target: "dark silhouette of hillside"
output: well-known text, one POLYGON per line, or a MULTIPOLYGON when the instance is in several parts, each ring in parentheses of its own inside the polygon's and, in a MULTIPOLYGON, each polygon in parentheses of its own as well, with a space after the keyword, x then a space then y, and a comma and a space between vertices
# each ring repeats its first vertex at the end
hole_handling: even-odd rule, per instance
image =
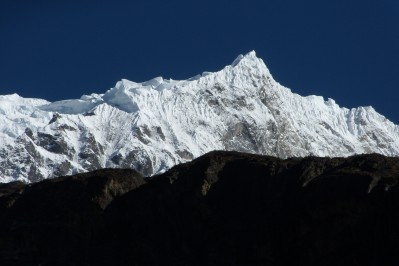
POLYGON ((89 173, 43 181, 35 184, 12 183, 0 185, 0 265, 363 265, 399 265, 399 158, 390 158, 375 154, 354 156, 347 158, 321 158, 315 157, 283 159, 233 152, 212 152, 190 162, 175 167, 161 175, 146 179, 133 170, 104 169, 89 173))

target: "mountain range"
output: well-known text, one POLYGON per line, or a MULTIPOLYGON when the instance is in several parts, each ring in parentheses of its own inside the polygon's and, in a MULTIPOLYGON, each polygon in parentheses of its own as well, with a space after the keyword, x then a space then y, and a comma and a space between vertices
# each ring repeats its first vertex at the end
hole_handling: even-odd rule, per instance
POLYGON ((0 182, 22 181, 35 182, 44 179, 90 171, 102 168, 133 168, 145 176, 160 174, 180 163, 190 161, 208 152, 215 150, 235 151, 268 155, 284 158, 312 156, 331 157, 368 153, 377 153, 389 156, 399 156, 399 127, 377 112, 372 107, 342 108, 334 100, 316 96, 302 97, 275 81, 263 61, 253 51, 245 55, 241 55, 230 65, 217 72, 206 72, 186 80, 174 80, 158 77, 146 82, 137 83, 123 79, 103 94, 84 95, 79 99, 50 102, 42 99, 24 98, 16 94, 0 96, 0 182))

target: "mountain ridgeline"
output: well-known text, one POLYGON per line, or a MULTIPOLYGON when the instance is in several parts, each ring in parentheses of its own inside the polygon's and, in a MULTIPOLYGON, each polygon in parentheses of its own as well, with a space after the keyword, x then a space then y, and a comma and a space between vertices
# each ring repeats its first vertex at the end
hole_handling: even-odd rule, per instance
POLYGON ((345 158, 323 158, 315 157, 283 159, 266 156, 223 151, 209 153, 190 162, 176 166, 163 174, 147 178, 133 170, 105 169, 83 174, 46 180, 32 184, 25 184, 19 181, 0 185, 0 265, 6 265, 300 265, 313 266, 334 265, 373 266, 399 264, 399 159, 376 154, 352 156, 345 158))
POLYGON ((29 182, 104 168, 131 168, 147 176, 161 173, 180 163, 189 161, 213 150, 229 150, 275 156, 282 158, 312 156, 346 156, 365 153, 377 153, 389 156, 399 156, 399 127, 378 113, 371 107, 362 107, 351 109, 341 108, 331 99, 326 100, 317 96, 302 97, 292 92, 275 81, 262 60, 256 57, 255 52, 250 52, 244 56, 240 56, 230 65, 215 73, 206 72, 187 80, 168 80, 160 77, 141 83, 123 80, 103 94, 84 95, 79 99, 50 102, 45 100, 23 98, 15 94, 0 97, 0 182, 22 181, 29 182))

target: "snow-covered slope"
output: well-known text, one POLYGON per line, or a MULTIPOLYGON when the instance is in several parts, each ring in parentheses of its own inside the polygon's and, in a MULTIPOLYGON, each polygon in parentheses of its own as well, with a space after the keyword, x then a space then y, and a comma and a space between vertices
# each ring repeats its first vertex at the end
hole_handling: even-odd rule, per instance
POLYGON ((353 109, 340 108, 332 99, 325 100, 318 96, 303 97, 292 92, 275 81, 262 60, 256 57, 254 51, 239 57, 232 64, 215 73, 206 72, 193 78, 181 81, 165 80, 160 77, 141 83, 124 80, 118 82, 115 87, 102 94, 85 95, 78 99, 53 102, 37 99, 26 99, 14 94, 0 97, 0 182, 6 182, 14 180, 32 181, 105 167, 134 168, 146 175, 152 175, 163 171, 178 163, 190 160, 212 150, 233 150, 285 157, 314 155, 321 156, 346 156, 358 153, 379 153, 392 156, 399 156, 399 127, 378 113, 371 107, 361 107, 353 109))

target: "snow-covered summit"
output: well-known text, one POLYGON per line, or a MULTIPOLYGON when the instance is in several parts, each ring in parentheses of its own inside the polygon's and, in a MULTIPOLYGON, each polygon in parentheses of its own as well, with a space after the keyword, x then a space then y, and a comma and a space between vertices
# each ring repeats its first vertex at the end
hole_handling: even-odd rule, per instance
MULTIPOLYGON (((80 114, 88 111, 101 104, 106 103, 126 112, 133 113, 138 111, 136 99, 141 95, 155 91, 154 93, 161 92, 165 90, 174 91, 187 86, 191 83, 195 84, 205 82, 209 82, 209 79, 222 76, 228 74, 224 79, 231 79, 233 75, 239 75, 248 71, 255 72, 256 71, 266 73, 269 78, 272 78, 262 59, 257 58, 254 50, 245 55, 239 55, 231 65, 227 66, 222 70, 215 73, 205 71, 202 75, 198 75, 189 79, 181 81, 175 80, 166 80, 161 77, 157 77, 147 81, 138 83, 125 79, 117 82, 115 86, 107 91, 103 94, 99 94, 83 95, 80 99, 66 100, 49 103, 41 107, 42 110, 68 114, 80 114)), ((194 86, 193 91, 197 88, 194 86)))
POLYGON ((123 79, 103 94, 84 95, 79 99, 50 102, 39 99, 26 99, 16 95, 0 96, 0 181, 5 182, 15 180, 35 181, 46 178, 105 167, 132 167, 147 175, 152 175, 163 171, 178 163, 190 160, 212 150, 233 150, 285 157, 314 155, 321 156, 346 156, 358 153, 369 153, 373 152, 394 156, 399 155, 399 128, 369 106, 351 109, 341 108, 334 100, 316 96, 303 97, 282 86, 274 80, 263 61, 253 51, 245 55, 241 55, 230 65, 217 72, 206 72, 186 80, 173 80, 157 77, 145 82, 134 82, 123 79))

